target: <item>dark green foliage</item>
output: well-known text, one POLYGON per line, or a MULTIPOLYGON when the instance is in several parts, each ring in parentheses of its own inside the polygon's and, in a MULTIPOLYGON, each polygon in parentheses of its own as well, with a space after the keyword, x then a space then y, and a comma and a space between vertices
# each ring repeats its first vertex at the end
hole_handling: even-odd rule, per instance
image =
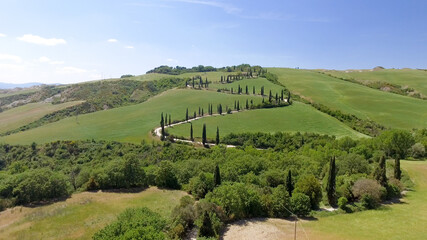
POLYGON ((191 178, 189 182, 189 189, 191 194, 197 199, 199 199, 204 198, 206 194, 214 189, 215 185, 214 178, 213 174, 201 172, 198 176, 191 178))
POLYGON ((285 186, 283 185, 279 185, 278 187, 274 188, 271 196, 272 202, 273 217, 284 218, 289 217, 291 214, 291 205, 290 198, 285 186))
POLYGON ((161 139, 162 141, 165 140, 166 135, 165 137, 164 121, 163 112, 162 114, 161 112, 161 119, 160 123, 161 127, 161 139))
POLYGON ((160 215, 152 211, 147 208, 132 208, 126 210, 118 216, 117 220, 110 224, 105 227, 93 235, 94 240, 124 239, 147 240, 162 240, 167 238, 163 231, 166 226, 166 221, 162 219, 160 215))
POLYGON ((155 181, 157 186, 163 188, 179 189, 180 187, 178 180, 176 176, 176 171, 174 167, 172 162, 168 161, 163 161, 159 164, 159 168, 157 172, 155 181))
POLYGON ((193 127, 191 123, 190 124, 190 140, 193 141, 194 141, 193 132, 193 127))
POLYGON ((293 182, 291 170, 290 171, 289 169, 288 174, 286 178, 286 190, 287 190, 290 197, 292 197, 292 193, 294 189, 294 182, 293 182))
POLYGON ((221 177, 220 170, 218 165, 216 165, 214 175, 214 186, 216 187, 220 185, 221 185, 221 177))
POLYGON ((386 162, 384 154, 383 156, 381 156, 379 163, 374 172, 374 179, 382 186, 387 186, 386 168, 386 162))
POLYGON ((328 202, 331 206, 336 206, 336 172, 335 161, 335 157, 332 157, 330 161, 326 189, 327 194, 328 202))
POLYGON ((217 127, 216 135, 216 139, 215 143, 217 146, 220 142, 219 129, 219 128, 217 127))
POLYGON ((203 237, 213 237, 215 236, 215 232, 214 231, 209 213, 205 212, 203 213, 202 222, 203 220, 202 224, 199 229, 198 236, 203 237))
POLYGON ((194 199, 189 196, 185 196, 180 199, 180 204, 173 209, 171 216, 171 224, 169 232, 169 236, 173 239, 179 238, 180 239, 184 238, 187 231, 193 227, 196 219, 195 203, 194 199))
POLYGON ((203 124, 202 137, 202 144, 205 146, 207 142, 206 129, 206 124, 203 124))
POLYGON ((297 182, 295 188, 295 192, 298 193, 302 193, 306 195, 310 198, 311 207, 314 211, 314 209, 318 209, 320 201, 321 201, 322 197, 322 190, 319 182, 314 175, 305 175, 300 178, 297 182))
POLYGON ((188 107, 186 110, 186 121, 188 121, 189 120, 188 107))
POLYGON ((311 208, 311 204, 310 197, 302 193, 294 193, 292 197, 290 199, 292 212, 298 216, 300 217, 304 217, 309 215, 311 208))
POLYGON ((338 200, 338 207, 341 209, 346 210, 348 201, 346 197, 340 197, 338 200))

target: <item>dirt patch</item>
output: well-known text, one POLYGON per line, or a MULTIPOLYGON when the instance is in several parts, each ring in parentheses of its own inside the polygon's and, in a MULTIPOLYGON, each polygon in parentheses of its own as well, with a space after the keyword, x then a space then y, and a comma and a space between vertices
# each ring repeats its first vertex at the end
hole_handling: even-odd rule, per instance
MULTIPOLYGON (((295 222, 290 220, 269 218, 254 218, 256 219, 243 220, 227 225, 227 226, 222 235, 221 239, 226 240, 249 240, 256 239, 273 240, 294 239, 295 222)), ((306 239, 306 235, 302 227, 303 222, 299 222, 297 225, 297 239, 306 239)))

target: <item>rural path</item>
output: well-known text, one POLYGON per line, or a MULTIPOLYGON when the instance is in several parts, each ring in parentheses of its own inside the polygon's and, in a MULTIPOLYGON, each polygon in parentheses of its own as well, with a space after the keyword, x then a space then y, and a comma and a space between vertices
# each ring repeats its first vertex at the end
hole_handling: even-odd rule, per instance
MULTIPOLYGON (((210 114, 202 116, 201 116, 187 120, 182 121, 169 125, 165 125, 165 129, 175 126, 187 123, 200 119, 208 117, 221 116, 226 115, 224 114, 215 114, 209 115, 210 114)), ((185 139, 174 138, 173 141, 184 142, 194 144, 198 144, 203 145, 203 142, 193 141, 185 139)), ((156 136, 161 137, 161 127, 159 127, 154 130, 156 136)), ((226 145, 227 148, 234 148, 237 146, 233 145, 226 145)), ((211 146, 215 146, 217 144, 211 143, 207 143, 207 145, 211 146)), ((239 111, 233 111, 230 113, 238 113, 239 111)), ((240 111, 240 112, 244 111, 245 110, 240 111)))

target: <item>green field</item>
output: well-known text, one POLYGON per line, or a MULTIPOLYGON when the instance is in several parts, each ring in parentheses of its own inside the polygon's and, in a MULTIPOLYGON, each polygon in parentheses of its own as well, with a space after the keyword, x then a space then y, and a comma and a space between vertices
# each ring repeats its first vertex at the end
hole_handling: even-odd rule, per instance
POLYGON ((10 90, 0 91, 0 98, 5 97, 21 94, 32 93, 40 90, 38 89, 40 88, 22 88, 24 89, 14 90, 10 90))
MULTIPOLYGON (((220 116, 209 117, 197 120, 192 122, 195 138, 201 138, 203 124, 207 125, 207 138, 215 139, 217 126, 219 127, 221 136, 224 136, 230 133, 257 132, 266 132, 270 133, 279 132, 310 132, 322 134, 334 135, 338 137, 348 136, 356 138, 365 136, 353 130, 336 119, 318 111, 312 107, 302 103, 294 102, 294 104, 288 107, 253 110, 220 116)), ((167 129, 168 132, 176 136, 183 136, 189 139, 190 129, 190 124, 182 124, 167 129)))
POLYGON ((47 114, 73 106, 82 103, 81 101, 75 101, 71 102, 68 102, 60 104, 53 104, 41 102, 28 104, 5 111, 0 113, 0 134, 8 131, 13 130, 30 123, 39 119, 47 114))
POLYGON ((115 220, 116 216, 127 208, 134 207, 147 207, 156 212, 160 213, 163 217, 168 218, 172 210, 182 196, 186 195, 184 191, 161 190, 153 187, 136 193, 92 192, 86 192, 73 194, 71 198, 48 205, 34 208, 24 207, 17 207, 0 212, 0 239, 4 240, 15 239, 91 239, 93 234, 106 225, 115 220))
POLYGON ((271 82, 264 78, 255 78, 253 79, 246 79, 235 81, 231 83, 227 83, 221 84, 220 82, 214 83, 209 85, 209 88, 217 89, 221 89, 225 88, 229 89, 233 88, 233 92, 237 92, 237 91, 239 84, 243 91, 244 94, 245 92, 245 87, 248 86, 248 90, 249 94, 253 94, 253 87, 255 87, 255 90, 256 94, 260 94, 261 89, 264 85, 264 95, 268 95, 270 90, 272 91, 273 97, 277 92, 280 95, 281 90, 284 89, 284 88, 271 82))
POLYGON ((213 109, 216 113, 216 105, 220 103, 224 106, 227 105, 230 107, 234 106, 234 101, 239 100, 241 104, 247 100, 253 99, 255 104, 262 101, 261 97, 241 95, 234 95, 203 90, 193 90, 175 89, 163 93, 152 98, 145 102, 140 104, 103 111, 68 118, 30 130, 0 138, 0 142, 6 142, 12 144, 29 144, 33 142, 42 143, 51 142, 57 140, 100 139, 139 143, 143 139, 149 139, 151 130, 160 125, 160 114, 163 113, 171 114, 173 120, 181 120, 185 119, 185 113, 188 106, 190 115, 192 115, 194 111, 198 111, 199 106, 204 108, 205 114, 209 103, 214 104, 213 109))
POLYGON ((376 81, 385 82, 402 86, 403 87, 407 86, 412 88, 426 96, 427 94, 427 71, 423 71, 412 69, 384 69, 382 70, 374 70, 376 71, 368 70, 339 71, 326 70, 326 72, 334 76, 340 77, 348 79, 352 78, 358 81, 369 81, 374 82, 376 81))
POLYGON ((372 210, 349 214, 344 214, 327 217, 322 217, 317 221, 313 221, 309 222, 304 225, 314 239, 338 239, 347 239, 351 240, 356 239, 398 240, 402 239, 411 240, 424 239, 427 235, 427 161, 402 161, 401 166, 407 171, 416 185, 414 191, 408 192, 407 196, 403 199, 404 203, 391 205, 379 210, 372 210))
POLYGON ((363 119, 370 119, 388 127, 407 129, 419 128, 423 128, 427 127, 427 106, 426 101, 405 96, 384 92, 357 84, 341 80, 308 70, 287 69, 279 68, 270 68, 269 71, 275 73, 279 76, 279 81, 293 92, 301 95, 318 103, 323 104, 331 108, 340 110, 345 113, 353 114, 363 119))

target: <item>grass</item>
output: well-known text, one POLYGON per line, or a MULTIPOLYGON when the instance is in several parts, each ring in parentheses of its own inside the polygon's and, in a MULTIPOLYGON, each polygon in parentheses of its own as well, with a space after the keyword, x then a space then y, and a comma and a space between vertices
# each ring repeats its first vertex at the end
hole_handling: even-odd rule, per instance
MULTIPOLYGON (((229 114, 222 116, 217 116, 204 118, 192 122, 193 125, 194 137, 201 139, 202 129, 204 123, 207 127, 207 137, 211 139, 215 139, 217 126, 219 127, 221 136, 224 136, 230 133, 255 132, 266 132, 270 133, 279 132, 312 132, 322 134, 334 135, 338 137, 349 136, 354 138, 366 136, 353 130, 336 119, 318 111, 312 107, 302 103, 294 102, 294 104, 288 107, 268 109, 264 109, 245 111, 239 113, 229 114)), ((168 132, 176 136, 183 136, 189 139, 190 129, 190 124, 182 124, 167 129, 168 132)))
POLYGON ((275 73, 279 76, 279 81, 291 90, 291 92, 297 93, 318 103, 323 104, 331 108, 340 110, 346 113, 353 114, 363 119, 370 119, 388 127, 406 129, 419 128, 423 128, 427 127, 427 105, 424 100, 417 99, 405 96, 389 93, 330 77, 313 71, 292 69, 274 68, 270 68, 269 71, 275 73))
POLYGON ((260 97, 241 95, 233 95, 203 90, 174 89, 163 93, 154 97, 143 103, 135 105, 117 108, 83 115, 76 117, 67 118, 53 123, 47 124, 37 128, 0 138, 0 142, 4 142, 12 144, 29 144, 33 142, 42 143, 51 142, 57 140, 99 139, 138 143, 143 139, 150 139, 150 131, 160 125, 160 114, 163 113, 171 114, 173 120, 184 120, 187 107, 191 116, 194 111, 198 111, 199 106, 204 108, 204 112, 207 113, 207 107, 209 103, 214 104, 213 109, 216 113, 216 105, 220 103, 224 105, 234 106, 234 101, 239 100, 241 104, 247 100, 253 99, 255 103, 260 103, 262 99, 260 97))
MULTIPOLYGON (((273 98, 277 92, 280 95, 281 90, 284 89, 284 88, 271 82, 264 78, 256 78, 252 79, 245 79, 228 83, 221 84, 220 82, 213 83, 209 85, 209 88, 217 89, 221 89, 225 88, 229 89, 233 88, 233 92, 237 92, 237 91, 239 84, 242 89, 243 93, 245 93, 245 87, 248 86, 248 90, 249 94, 253 94, 253 87, 255 87, 255 90, 256 94, 260 94, 261 88, 263 85, 264 87, 264 95, 268 96, 270 89, 272 92, 273 96, 273 98)), ((287 97, 287 95, 284 96, 287 97)))
POLYGON ((21 94, 31 93, 36 92, 40 90, 39 88, 24 88, 22 89, 17 89, 19 90, 14 89, 10 89, 4 90, 5 89, 0 89, 0 98, 5 97, 21 94))
POLYGON ((304 224, 305 228, 310 232, 311 238, 316 239, 326 239, 330 240, 347 239, 351 240, 356 239, 398 240, 403 239, 409 240, 414 239, 424 239, 427 235, 427 209, 426 205, 427 199, 427 161, 402 161, 401 166, 408 172, 415 184, 415 189, 407 194, 404 199, 404 203, 387 206, 379 210, 372 210, 349 214, 336 215, 327 217, 321 217, 318 221, 314 221, 304 224))
POLYGON ((161 190, 153 187, 140 192, 132 193, 94 192, 85 192, 74 194, 69 199, 48 205, 33 208, 27 207, 17 207, 0 212, 0 239, 87 239, 91 239, 92 235, 109 223, 115 220, 116 216, 129 207, 147 207, 154 211, 159 213, 165 218, 169 217, 172 209, 186 193, 181 191, 161 190))
POLYGON ((370 81, 374 82, 376 81, 385 82, 402 86, 403 87, 407 86, 412 88, 426 96, 427 94, 427 71, 422 71, 414 69, 385 69, 376 71, 368 70, 342 71, 332 71, 328 70, 326 72, 335 76, 342 77, 347 79, 352 78, 358 81, 370 81))
POLYGON ((28 104, 5 111, 0 114, 0 134, 8 131, 13 130, 30 123, 39 119, 45 115, 65 108, 79 104, 82 101, 76 101, 72 102, 68 102, 60 104, 53 104, 41 102, 28 104))

